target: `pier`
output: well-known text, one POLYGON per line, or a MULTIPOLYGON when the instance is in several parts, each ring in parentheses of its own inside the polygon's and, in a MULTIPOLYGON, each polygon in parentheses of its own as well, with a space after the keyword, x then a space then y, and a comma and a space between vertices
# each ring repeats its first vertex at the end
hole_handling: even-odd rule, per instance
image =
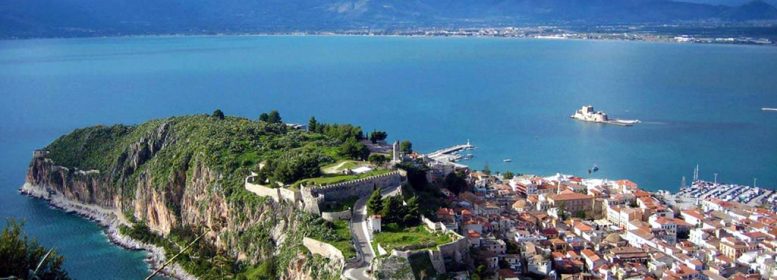
POLYGON ((464 150, 470 150, 475 148, 475 146, 471 145, 469 141, 468 140, 466 144, 457 145, 441 149, 425 155, 430 158, 438 158, 447 155, 451 155, 464 150))

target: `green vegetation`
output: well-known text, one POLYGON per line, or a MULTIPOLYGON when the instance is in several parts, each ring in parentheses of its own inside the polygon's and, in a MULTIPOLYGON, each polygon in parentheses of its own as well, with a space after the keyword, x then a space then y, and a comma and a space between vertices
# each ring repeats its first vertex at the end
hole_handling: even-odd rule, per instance
POLYGON ((413 197, 417 198, 419 206, 419 212, 428 218, 433 219, 437 210, 444 205, 443 195, 440 191, 440 187, 432 185, 427 181, 426 173, 428 172, 428 168, 425 165, 412 162, 406 162, 399 165, 399 167, 407 172, 407 178, 408 184, 403 186, 402 193, 405 199, 409 199, 413 197))
POLYGON ((344 220, 338 220, 333 223, 331 228, 336 232, 337 240, 332 241, 331 244, 342 252, 345 259, 347 260, 351 258, 356 257, 356 252, 352 240, 350 228, 348 222, 344 220))
POLYGON ((320 177, 304 179, 296 182, 292 184, 292 187, 297 187, 301 185, 329 185, 343 182, 375 176, 386 174, 391 172, 391 170, 383 169, 379 169, 359 174, 348 175, 330 174, 326 174, 320 177))
POLYGON ((314 132, 318 130, 318 122, 315 117, 311 117, 309 120, 308 125, 308 131, 312 131, 314 132))
POLYGON ((456 171, 457 172, 452 172, 447 175, 444 180, 444 184, 446 188, 452 192, 457 195, 462 192, 466 191, 470 188, 466 179, 466 174, 456 171))
POLYGON ((376 165, 380 166, 389 161, 389 159, 387 156, 380 154, 372 154, 368 156, 368 161, 373 164, 376 165))
POLYGON ((514 178, 514 174, 510 171, 505 171, 502 175, 505 180, 509 180, 514 178))
POLYGON ((360 197, 356 196, 352 196, 352 197, 347 198, 337 202, 337 203, 333 204, 329 204, 325 205, 324 209, 321 210, 324 212, 338 212, 352 209, 355 203, 358 199, 360 197))
POLYGON ((384 131, 375 131, 374 129, 374 131, 370 133, 369 140, 374 144, 380 141, 385 141, 385 138, 386 140, 388 134, 384 131))
POLYGON ((384 198, 382 196, 379 189, 375 189, 367 201, 367 206, 368 214, 379 214, 382 218, 381 222, 384 224, 395 224, 400 225, 403 227, 410 227, 418 225, 420 222, 420 208, 418 199, 414 196, 409 198, 406 203, 403 203, 403 197, 399 196, 395 196, 384 198))
POLYGON ((412 144, 410 141, 406 140, 405 140, 400 143, 400 151, 403 153, 408 154, 413 152, 412 144))
POLYGON ((32 278, 43 279, 70 279, 67 273, 62 267, 64 258, 52 250, 50 254, 46 257, 48 250, 37 243, 37 241, 28 237, 22 233, 22 229, 23 225, 13 220, 8 220, 0 235, 0 277, 14 277, 22 279, 32 278), (37 267, 37 273, 33 273, 37 267))
POLYGON ((274 124, 280 124, 282 123, 282 119, 279 112, 276 110, 274 110, 269 113, 264 113, 260 114, 259 121, 274 124))
MULTIPOLYGON (((198 115, 160 119, 133 126, 115 125, 79 129, 57 139, 46 148, 55 164, 87 170, 94 169, 101 171, 99 176, 112 180, 116 194, 123 194, 124 213, 134 213, 135 188, 140 179, 150 180, 154 188, 170 192, 174 186, 189 186, 200 167, 206 167, 217 175, 209 182, 206 195, 220 194, 225 197, 230 206, 230 219, 239 224, 245 222, 247 214, 265 207, 267 199, 258 197, 244 189, 242 181, 250 171, 259 171, 262 182, 331 184, 386 173, 390 170, 379 170, 357 175, 321 175, 321 166, 351 158, 352 154, 341 149, 344 144, 355 146, 362 151, 359 141, 365 139, 361 128, 354 126, 316 123, 310 131, 293 130, 284 125, 278 111, 263 114, 259 121, 227 116, 221 117, 217 110, 211 115, 198 115), (265 167, 258 169, 263 162, 265 167)), ((350 234, 346 227, 329 224, 296 212, 297 217, 274 217, 243 229, 239 232, 230 231, 222 232, 221 240, 228 240, 242 251, 261 257, 276 257, 249 264, 234 260, 231 253, 216 248, 205 238, 176 260, 189 272, 204 279, 219 279, 263 275, 268 277, 249 277, 261 279, 276 279, 278 271, 283 271, 296 256, 305 251, 301 246, 302 237, 309 236, 334 244, 347 256, 355 254, 351 245, 350 234), (269 231, 282 219, 305 220, 289 232, 283 244, 275 244, 269 231)), ((177 253, 200 233, 208 229, 174 224, 170 234, 164 237, 152 233, 141 220, 133 226, 120 228, 122 232, 134 238, 162 246, 169 255, 177 253)), ((166 203, 181 222, 180 198, 173 194, 166 197, 166 203)))
POLYGON ((451 237, 442 233, 435 233, 429 232, 423 225, 406 228, 401 228, 395 224, 387 224, 382 227, 382 232, 374 233, 374 241, 388 252, 391 252, 392 249, 407 250, 416 250, 434 247, 448 243, 453 241, 451 237))
POLYGON ((225 117, 224 113, 219 109, 217 109, 213 112, 212 117, 213 117, 220 120, 223 120, 225 117))
POLYGON ((369 149, 363 144, 354 139, 348 139, 347 141, 340 145, 340 155, 346 158, 357 160, 367 160, 370 153, 369 149))
POLYGON ((367 203, 367 207, 368 215, 372 215, 381 212, 383 208, 383 198, 380 189, 375 189, 372 193, 368 199, 367 203))

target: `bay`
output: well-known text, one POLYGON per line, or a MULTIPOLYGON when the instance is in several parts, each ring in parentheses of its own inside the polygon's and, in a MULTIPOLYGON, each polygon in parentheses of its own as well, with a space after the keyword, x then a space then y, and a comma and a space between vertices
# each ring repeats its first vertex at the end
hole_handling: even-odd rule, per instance
POLYGON ((591 176, 612 179, 629 178, 647 190, 678 189, 682 175, 690 178, 697 163, 703 179, 712 179, 714 172, 722 182, 751 184, 756 177, 760 186, 777 186, 777 113, 760 111, 760 107, 777 107, 777 48, 768 47, 609 41, 542 40, 486 38, 370 37, 340 36, 191 36, 187 37, 134 37, 0 41, 0 159, 0 218, 14 217, 27 221, 26 231, 48 246, 54 246, 66 256, 66 266, 77 279, 106 279, 105 271, 116 272, 115 279, 141 278, 147 272, 142 253, 123 250, 109 244, 97 226, 77 217, 47 208, 45 203, 18 195, 15 190, 22 184, 31 152, 75 128, 97 124, 132 123, 175 115, 209 113, 220 107, 226 114, 257 118, 259 114, 277 108, 287 122, 305 123, 311 115, 324 122, 346 122, 389 132, 389 139, 410 139, 417 151, 426 152, 470 140, 476 147, 474 160, 463 162, 478 170, 488 164, 491 170, 550 175, 560 172, 588 177, 587 170, 596 164, 601 170, 591 176), (644 123, 631 127, 608 126, 574 121, 568 117, 581 106, 590 104, 618 118, 639 119, 644 123))

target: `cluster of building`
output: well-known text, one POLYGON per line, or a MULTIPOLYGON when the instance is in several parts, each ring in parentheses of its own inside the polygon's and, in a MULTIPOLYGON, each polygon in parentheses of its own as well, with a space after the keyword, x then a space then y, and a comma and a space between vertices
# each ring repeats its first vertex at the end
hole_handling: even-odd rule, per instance
POLYGON ((449 228, 455 229, 468 241, 476 267, 482 265, 490 273, 501 279, 523 279, 528 276, 556 279, 777 279, 777 214, 769 209, 715 198, 698 199, 697 203, 677 204, 669 203, 660 195, 642 190, 633 181, 590 179, 558 174, 550 177, 524 175, 509 179, 480 172, 471 172, 467 174, 472 190, 456 194, 442 189, 451 206, 437 210, 435 219, 449 228))

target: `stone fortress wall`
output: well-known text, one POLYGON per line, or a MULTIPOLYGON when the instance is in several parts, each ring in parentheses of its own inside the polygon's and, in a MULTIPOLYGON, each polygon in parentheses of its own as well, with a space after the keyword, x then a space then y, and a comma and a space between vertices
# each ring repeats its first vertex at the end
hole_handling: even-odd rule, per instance
POLYGON ((389 173, 325 186, 302 188, 301 195, 306 211, 316 214, 320 214, 320 208, 327 202, 333 202, 347 199, 351 197, 358 197, 360 198, 368 196, 373 192, 376 187, 382 189, 399 186, 404 182, 405 175, 404 171, 398 170, 389 173))
POLYGON ((344 265, 345 261, 343 253, 338 249, 330 244, 310 238, 306 237, 303 240, 303 245, 313 254, 317 254, 332 260, 337 260, 341 265, 344 265))
POLYGON ((421 216, 422 222, 428 229, 434 232, 444 232, 442 233, 453 235, 455 240, 446 244, 440 245, 435 248, 427 249, 426 252, 410 250, 408 251, 401 251, 393 250, 392 255, 402 257, 407 259, 412 255, 420 253, 427 253, 434 267, 438 274, 444 274, 446 271, 445 261, 459 263, 466 263, 466 258, 469 252, 469 246, 468 241, 454 230, 448 228, 443 224, 438 222, 434 222, 423 216, 421 216))
POLYGON ((322 219, 332 222, 336 221, 337 220, 350 220, 352 216, 352 214, 351 210, 343 210, 345 211, 333 212, 321 212, 321 215, 322 219))
POLYGON ((301 207, 304 211, 318 215, 322 214, 320 210, 325 202, 334 202, 350 198, 355 196, 360 198, 369 196, 375 188, 382 188, 382 189, 399 186, 405 182, 406 174, 405 170, 397 170, 388 173, 330 185, 318 186, 301 186, 299 191, 282 188, 271 188, 251 182, 251 179, 257 175, 253 173, 245 179, 245 188, 249 191, 257 195, 270 198, 276 202, 286 201, 301 207))

